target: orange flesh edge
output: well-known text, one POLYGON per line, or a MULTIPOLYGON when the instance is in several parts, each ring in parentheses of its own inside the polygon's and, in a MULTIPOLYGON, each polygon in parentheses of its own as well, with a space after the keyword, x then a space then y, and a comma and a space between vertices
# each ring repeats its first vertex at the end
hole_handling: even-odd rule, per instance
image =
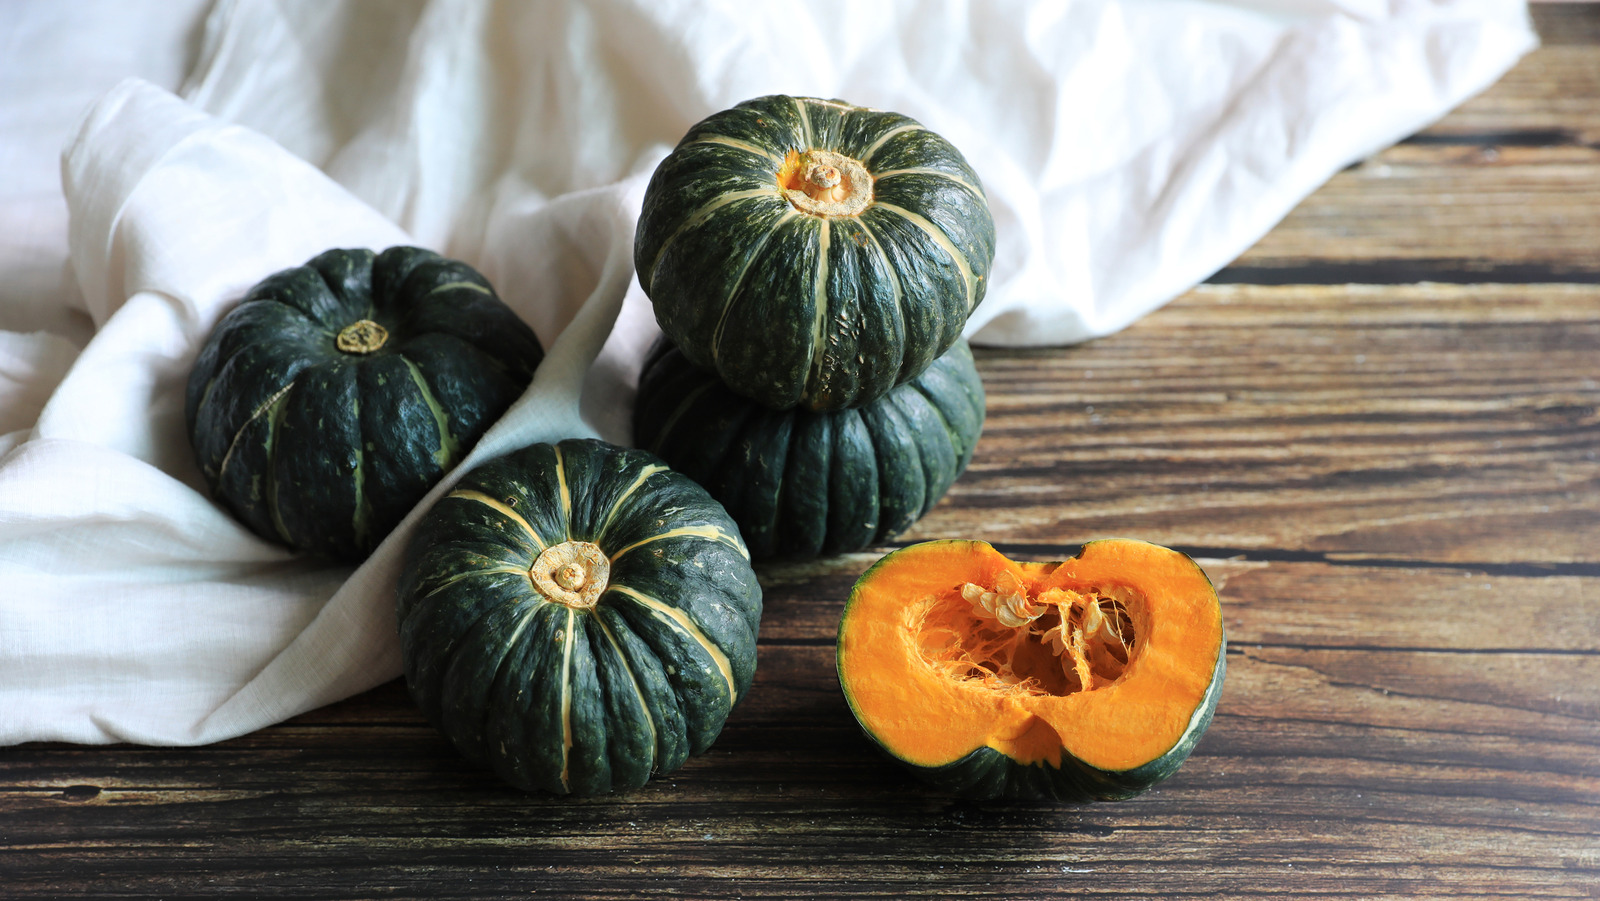
POLYGON ((942 766, 986 745, 1022 763, 1046 763, 1059 768, 1064 753, 1102 770, 1122 771, 1148 763, 1170 750, 1181 739, 1210 684, 1222 641, 1220 610, 1215 592, 1202 571, 1184 555, 1143 541, 1114 540, 1089 543, 1080 556, 1061 563, 1017 563, 980 541, 940 541, 911 546, 885 557, 860 580, 847 605, 839 633, 839 672, 843 688, 863 726, 898 757, 920 766, 942 766), (1131 613, 1137 645, 1122 676, 1109 686, 1062 695, 1000 691, 938 671, 923 657, 916 633, 919 612, 928 602, 961 603, 958 592, 966 582, 993 587, 1003 571, 1013 573, 1033 596, 1053 587, 1077 590, 1110 585, 1129 587, 1143 597, 1131 613))
POLYGON ((797 190, 802 188, 804 174, 801 170, 801 164, 800 153, 795 150, 789 150, 777 174, 777 183, 781 190, 797 190))

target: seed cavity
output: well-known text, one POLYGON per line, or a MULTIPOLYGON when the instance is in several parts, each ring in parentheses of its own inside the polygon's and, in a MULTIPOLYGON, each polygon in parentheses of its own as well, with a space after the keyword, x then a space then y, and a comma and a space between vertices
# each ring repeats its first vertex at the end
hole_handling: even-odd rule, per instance
POLYGON ((958 681, 979 683, 993 690, 1039 695, 1063 695, 1106 688, 1119 680, 1137 655, 1138 644, 1134 621, 1144 602, 1143 594, 1123 586, 1084 586, 1073 588, 1048 588, 1034 595, 1014 573, 1002 572, 991 586, 967 582, 945 597, 927 603, 915 630, 921 654, 929 666, 958 681))

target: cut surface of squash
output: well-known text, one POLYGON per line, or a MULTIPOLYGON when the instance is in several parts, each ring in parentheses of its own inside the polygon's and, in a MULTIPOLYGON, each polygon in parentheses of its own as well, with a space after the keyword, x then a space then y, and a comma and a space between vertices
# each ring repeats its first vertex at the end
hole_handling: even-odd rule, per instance
POLYGON ((892 755, 915 769, 947 768, 984 749, 998 753, 1016 767, 1080 768, 1094 778, 1139 772, 1129 789, 1157 770, 1163 779, 1188 753, 1208 722, 1222 681, 1224 638, 1218 599, 1207 577, 1188 556, 1146 542, 1117 539, 1089 543, 1078 557, 1059 563, 1014 562, 982 541, 947 540, 921 543, 890 553, 861 577, 841 619, 837 654, 840 683, 862 728, 892 755))

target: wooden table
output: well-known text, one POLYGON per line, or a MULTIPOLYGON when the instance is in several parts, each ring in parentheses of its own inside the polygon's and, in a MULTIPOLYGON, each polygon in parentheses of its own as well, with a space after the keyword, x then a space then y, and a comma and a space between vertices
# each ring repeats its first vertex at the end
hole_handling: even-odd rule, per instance
POLYGON ((398 683, 236 740, 196 749, 31 745, 0 750, 0 897, 867 897, 1600 898, 1600 23, 1600 6, 1539 7, 1544 45, 1491 90, 1428 130, 1341 173, 1231 267, 1123 333, 1078 347, 979 354, 990 397, 989 423, 969 472, 905 541, 942 536, 984 537, 1018 558, 1059 559, 1089 537, 1123 534, 1177 547, 1199 558, 1221 588, 1230 640, 1227 685, 1212 729, 1176 777, 1128 803, 1079 806, 968 803, 928 791, 880 755, 857 730, 835 684, 832 637, 846 592, 876 553, 762 570, 767 602, 756 684, 713 749, 675 774, 627 796, 575 801, 517 794, 467 766, 418 715, 398 683))

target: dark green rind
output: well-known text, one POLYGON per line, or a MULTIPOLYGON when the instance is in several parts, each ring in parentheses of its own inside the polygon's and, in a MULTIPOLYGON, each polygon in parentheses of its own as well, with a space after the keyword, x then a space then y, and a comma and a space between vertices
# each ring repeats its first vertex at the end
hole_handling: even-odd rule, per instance
MULTIPOLYGON (((1061 768, 1044 763, 1023 764, 992 748, 983 746, 948 764, 935 767, 919 765, 903 759, 863 726, 862 733, 898 764, 940 790, 971 800, 1050 800, 1075 803, 1125 800, 1145 791, 1173 775, 1190 756, 1211 723, 1225 682, 1227 641, 1224 628, 1207 691, 1191 715, 1188 727, 1170 749, 1147 763, 1125 771, 1109 771, 1090 766, 1063 752, 1061 768)), ((892 555, 886 555, 870 566, 857 583, 867 581, 877 567, 885 565, 892 555)), ((859 725, 863 721, 847 691, 845 699, 859 725)), ((947 539, 950 543, 987 544, 979 541, 947 539)), ((1195 564, 1195 569, 1210 583, 1209 577, 1195 564)))
POLYGON ((234 443, 237 429, 195 429, 198 410, 203 404, 213 420, 230 424, 247 422, 309 366, 334 359, 332 355, 325 356, 302 353, 300 349, 321 339, 323 333, 299 311, 279 303, 246 303, 235 309, 228 317, 230 328, 213 332, 213 339, 204 346, 193 372, 205 374, 203 384, 192 378, 188 387, 187 416, 198 464, 208 481, 215 482, 234 443))
POLYGON ((858 550, 897 536, 932 508, 970 462, 985 416, 985 394, 969 347, 961 341, 917 377, 862 408, 826 413, 770 410, 735 393, 714 374, 694 367, 679 349, 664 339, 651 350, 642 371, 635 409, 635 441, 706 487, 738 524, 753 557, 799 559, 858 550))
MULTIPOLYGON (((715 369, 744 392, 764 400, 767 406, 784 410, 801 402, 810 371, 817 303, 814 279, 819 269, 820 239, 825 220, 797 214, 778 223, 769 232, 736 234, 728 244, 711 244, 688 240, 690 233, 675 243, 668 255, 674 259, 687 255, 714 261, 713 248, 725 255, 725 248, 746 240, 760 247, 736 292, 724 302, 708 293, 703 296, 714 307, 725 302, 725 311, 716 329, 691 333, 698 366, 715 369)), ((672 305, 657 305, 664 332, 677 324, 672 305)), ((672 272, 665 259, 659 273, 664 277, 672 272)), ((702 285, 694 282, 692 290, 698 293, 702 285)))
POLYGON ((422 711, 470 759, 521 789, 589 796, 641 786, 654 774, 672 771, 712 744, 735 703, 753 683, 762 594, 735 525, 702 488, 645 452, 588 441, 565 441, 557 445, 537 445, 497 458, 468 474, 419 521, 400 580, 397 611, 407 685, 422 711), (592 611, 574 611, 541 598, 525 574, 544 547, 570 538, 595 542, 612 560, 610 587, 592 611), (732 687, 706 648, 623 589, 629 589, 678 610, 728 660, 732 687), (562 672, 571 682, 572 745, 563 752, 562 672), (518 513, 515 518, 475 497, 483 494, 518 513), (705 535, 659 536, 686 527, 705 535), (570 666, 563 652, 573 642, 570 666), (558 474, 567 484, 564 502, 558 474))
MULTIPOLYGON (((361 491, 363 481, 359 474, 363 443, 361 413, 366 404, 358 392, 359 367, 338 359, 307 368, 288 395, 273 446, 259 450, 263 458, 261 469, 268 474, 272 488, 265 498, 269 514, 278 525, 276 536, 292 545, 336 559, 348 559, 359 555, 357 520, 369 515, 361 491)), ((238 460, 247 471, 256 469, 250 456, 238 460)))
MULTIPOLYGON (((748 302, 760 308, 766 292, 777 291, 787 295, 802 291, 804 273, 794 268, 807 262, 795 257, 808 249, 808 237, 803 234, 788 242, 789 233, 796 230, 815 230, 815 222, 798 215, 782 197, 775 194, 732 201, 703 221, 686 226, 682 236, 663 249, 651 271, 664 273, 671 284, 695 285, 701 296, 692 302, 656 307, 656 317, 675 331, 704 336, 698 347, 705 366, 713 366, 727 333, 724 320, 734 316, 740 304, 748 302), (702 249, 708 245, 724 249, 711 255, 702 249)), ((780 365, 804 366, 806 344, 789 350, 790 359, 780 365), (794 363, 794 354, 799 353, 803 362, 794 363)), ((794 330, 809 307, 790 317, 787 329, 794 330)), ((734 330, 734 340, 742 340, 742 335, 734 330)), ((730 353, 738 354, 738 347, 729 347, 730 353)), ((761 342, 768 348, 777 342, 761 342)))
POLYGON ((746 141, 759 147, 768 155, 781 158, 791 150, 803 148, 807 141, 800 107, 795 98, 779 95, 770 95, 743 102, 733 107, 713 114, 690 128, 678 146, 695 143, 714 136, 730 137, 746 141))
POLYGON ((859 220, 841 218, 831 220, 826 289, 831 305, 818 352, 812 355, 811 391, 815 401, 805 405, 815 410, 864 405, 925 370, 937 355, 938 348, 953 344, 944 333, 929 341, 919 331, 924 317, 906 315, 905 299, 895 292, 899 279, 876 235, 859 220), (900 367, 860 365, 866 360, 889 360, 899 358, 900 367))
POLYGON ((395 247, 376 255, 365 249, 328 251, 299 266, 265 277, 216 327, 199 354, 188 383, 185 419, 199 466, 218 500, 257 534, 333 559, 358 560, 370 551, 524 390, 544 353, 532 331, 495 296, 487 281, 470 267, 419 248, 395 247), (387 328, 390 341, 378 351, 361 357, 337 350, 338 331, 363 318, 387 328))
POLYGON ((977 175, 949 142, 900 114, 856 108, 834 101, 773 95, 748 101, 697 123, 651 177, 634 240, 636 270, 664 331, 697 366, 715 371, 739 392, 770 408, 830 411, 869 403, 921 373, 957 341, 970 314, 984 296, 995 249, 994 225, 977 175), (875 202, 858 217, 821 218, 794 210, 775 178, 786 153, 828 149, 862 160, 873 173, 893 173, 877 181, 875 202), (717 199, 737 191, 767 191, 716 207, 717 199), (970 287, 951 252, 966 262, 972 276, 970 287), (895 211, 898 207, 925 221, 926 227, 895 211))

